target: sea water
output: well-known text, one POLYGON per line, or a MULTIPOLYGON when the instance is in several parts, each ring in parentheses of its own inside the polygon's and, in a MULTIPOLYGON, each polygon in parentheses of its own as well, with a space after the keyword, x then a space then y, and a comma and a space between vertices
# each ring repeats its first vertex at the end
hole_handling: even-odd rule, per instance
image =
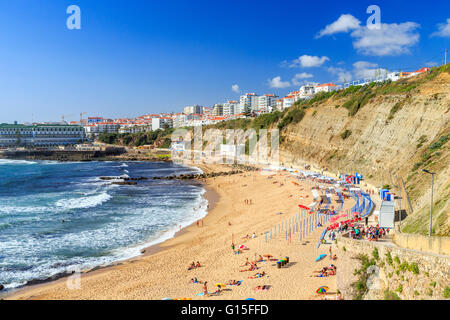
POLYGON ((134 186, 122 186, 100 179, 100 176, 147 177, 198 172, 197 168, 189 168, 166 162, 67 162, 8 160, 0 160, 0 283, 7 288, 19 287, 30 280, 45 279, 56 274, 76 270, 82 270, 130 258, 139 255, 142 248, 161 242, 172 237, 179 228, 189 225, 206 214, 207 201, 202 197, 204 191, 202 187, 185 181, 175 180, 141 180, 134 186))

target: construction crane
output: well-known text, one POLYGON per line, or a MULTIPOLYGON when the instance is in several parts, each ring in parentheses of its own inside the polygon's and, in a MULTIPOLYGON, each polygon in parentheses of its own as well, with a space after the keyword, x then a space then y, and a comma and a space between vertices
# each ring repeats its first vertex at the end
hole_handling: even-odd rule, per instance
POLYGON ((88 114, 85 112, 81 112, 80 115, 80 125, 82 125, 82 119, 83 115, 84 115, 88 114))
POLYGON ((72 117, 75 115, 62 115, 61 120, 62 118, 62 123, 65 123, 65 117, 72 117))

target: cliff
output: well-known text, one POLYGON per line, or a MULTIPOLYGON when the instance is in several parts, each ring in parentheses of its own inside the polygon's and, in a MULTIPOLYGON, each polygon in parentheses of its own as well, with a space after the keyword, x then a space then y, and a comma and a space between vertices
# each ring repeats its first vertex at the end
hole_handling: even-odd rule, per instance
MULTIPOLYGON (((402 224, 402 231, 414 233, 427 233, 428 224, 431 176, 420 171, 424 169, 436 172, 434 190, 433 228, 436 235, 450 235, 449 212, 450 176, 449 172, 450 108, 450 65, 440 68, 435 68, 429 73, 392 83, 350 88, 343 92, 332 94, 318 102, 303 103, 291 108, 303 111, 297 120, 282 126, 280 156, 282 162, 296 164, 311 163, 334 172, 347 173, 359 172, 363 174, 366 181, 379 187, 389 184, 395 193, 403 195, 402 206, 409 214, 402 224)), ((295 110, 290 110, 279 123, 295 110)))

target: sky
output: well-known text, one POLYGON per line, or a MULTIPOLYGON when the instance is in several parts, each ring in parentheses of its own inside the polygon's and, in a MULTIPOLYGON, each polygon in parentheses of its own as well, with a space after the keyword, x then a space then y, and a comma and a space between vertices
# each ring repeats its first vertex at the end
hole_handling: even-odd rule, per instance
POLYGON ((259 94, 272 93, 282 97, 306 82, 322 83, 350 81, 370 76, 379 68, 395 71, 413 71, 422 67, 442 64, 445 48, 450 48, 450 1, 426 1, 406 0, 372 1, 358 0, 324 1, 182 0, 94 0, 0 0, 0 122, 60 121, 63 114, 68 122, 79 120, 81 111, 88 116, 101 116, 110 118, 131 117, 152 113, 169 112, 181 112, 184 106, 198 104, 206 106, 238 99, 241 94, 252 92, 259 94), (80 29, 69 29, 66 24, 73 12, 67 13, 67 9, 71 4, 80 7, 80 29), (380 19, 366 21, 378 10, 366 12, 371 4, 379 7, 380 19))

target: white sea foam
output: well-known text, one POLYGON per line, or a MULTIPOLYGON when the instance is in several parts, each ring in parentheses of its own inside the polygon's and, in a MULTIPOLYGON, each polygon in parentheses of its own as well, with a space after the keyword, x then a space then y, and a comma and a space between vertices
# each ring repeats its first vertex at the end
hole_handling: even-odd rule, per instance
POLYGON ((27 165, 36 164, 37 162, 30 161, 24 160, 16 160, 4 159, 0 159, 0 165, 27 165))
POLYGON ((108 201, 112 197, 106 192, 102 192, 102 193, 91 196, 77 198, 67 199, 62 199, 57 201, 55 205, 62 208, 67 209, 71 209, 90 208, 95 207, 104 203, 108 201))

